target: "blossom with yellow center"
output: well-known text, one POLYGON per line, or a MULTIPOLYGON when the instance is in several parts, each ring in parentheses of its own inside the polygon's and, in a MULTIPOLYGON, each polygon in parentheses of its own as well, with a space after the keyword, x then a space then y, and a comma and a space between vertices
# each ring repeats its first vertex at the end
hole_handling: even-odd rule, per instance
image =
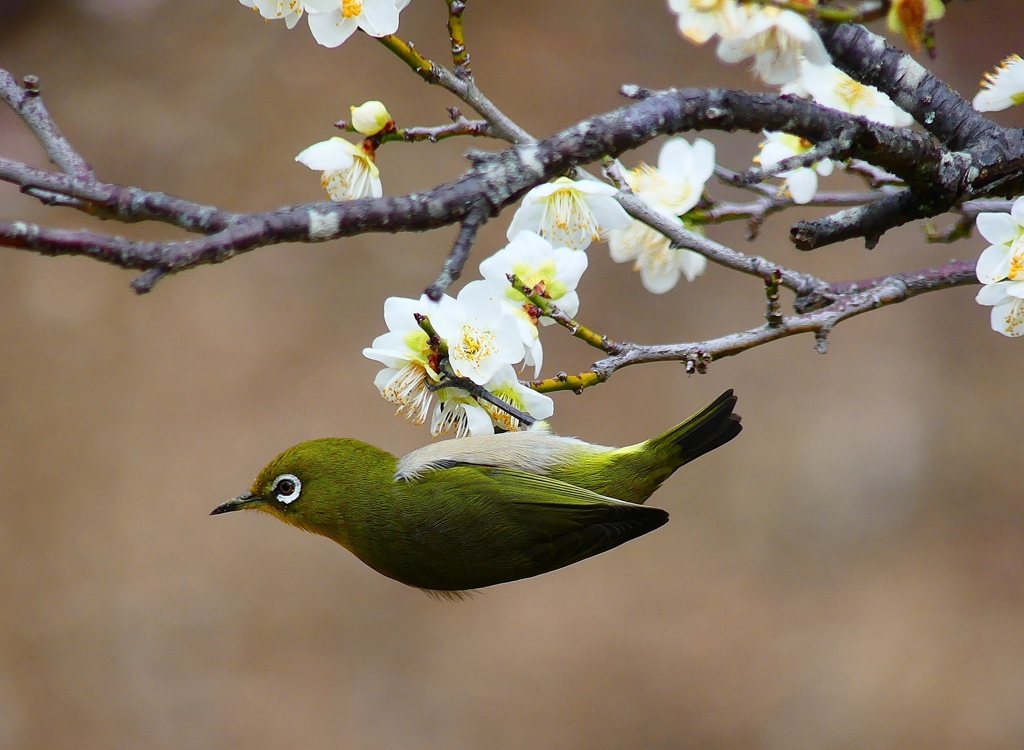
POLYGON ((669 10, 677 15, 677 23, 680 34, 696 44, 703 44, 717 34, 723 38, 734 38, 739 34, 750 13, 746 4, 742 5, 735 0, 669 0, 669 10))
POLYGON ((942 0, 893 0, 887 16, 888 28, 893 32, 902 34, 913 50, 917 51, 920 47, 924 28, 927 22, 942 18, 945 13, 945 5, 942 0))
POLYGON ((991 284, 1005 279, 1024 282, 1024 197, 1017 199, 1012 205, 1010 213, 995 213, 989 212, 979 213, 976 220, 976 225, 982 236, 992 244, 984 250, 978 260, 976 269, 977 277, 982 283, 991 284))
POLYGON ((437 355, 428 344, 428 337, 416 320, 416 314, 429 315, 437 306, 424 296, 417 300, 395 297, 388 298, 384 305, 384 317, 390 331, 375 339, 372 346, 363 350, 363 355, 385 365, 373 382, 383 397, 398 406, 397 414, 402 414, 411 422, 418 425, 423 423, 430 411, 434 393, 429 386, 439 382, 437 355))
MULTIPOLYGON (((503 401, 539 420, 547 419, 553 414, 554 404, 551 398, 530 388, 519 381, 514 369, 510 366, 505 366, 485 385, 486 389, 503 401)), ((516 431, 527 429, 514 416, 494 405, 486 402, 481 402, 481 406, 491 417, 496 425, 506 431, 516 431)))
POLYGON ((800 63, 803 58, 816 65, 828 65, 831 61, 818 35, 801 14, 771 6, 765 6, 751 15, 738 35, 732 38, 723 38, 718 45, 717 56, 726 63, 736 63, 749 57, 754 56, 753 75, 770 84, 779 85, 788 83, 798 78, 800 71, 800 63))
MULTIPOLYGON (((588 265, 588 257, 585 252, 557 246, 532 231, 522 231, 507 246, 480 263, 480 274, 510 303, 519 307, 528 303, 524 294, 510 285, 507 275, 514 274, 526 285, 554 303, 569 316, 575 316, 579 308, 579 299, 576 288, 588 265)), ((549 325, 552 321, 545 318, 543 322, 549 325)))
MULTIPOLYGON (((803 167, 782 172, 778 176, 784 179, 783 189, 789 193, 795 204, 808 204, 817 192, 818 186, 818 175, 827 176, 832 174, 835 164, 829 159, 824 159, 809 167, 803 167)), ((814 146, 810 141, 791 134, 774 132, 765 132, 766 141, 762 142, 760 154, 753 160, 765 167, 769 167, 787 158, 806 153, 814 146)))
MULTIPOLYGON (((642 285, 651 293, 662 294, 675 287, 681 275, 691 282, 705 272, 707 261, 704 256, 686 249, 673 247, 669 238, 642 222, 634 221, 626 229, 611 233, 609 244, 611 258, 618 263, 634 261, 634 270, 639 272, 642 285)), ((661 207, 653 207, 674 223, 683 226, 683 221, 661 207)))
POLYGON ((467 378, 482 386, 505 364, 515 364, 524 358, 524 346, 515 318, 502 307, 498 294, 488 281, 475 281, 465 286, 456 299, 444 297, 430 316, 431 322, 440 337, 446 341, 450 366, 456 375, 467 378))
POLYGON ((875 88, 858 82, 832 65, 823 66, 813 65, 805 60, 801 65, 798 85, 817 103, 833 109, 864 117, 875 122, 895 127, 909 127, 914 119, 903 110, 896 106, 888 96, 875 88))
POLYGON ((456 438, 475 435, 494 434, 492 419, 489 413, 466 391, 458 388, 445 388, 438 391, 439 401, 433 412, 431 420, 431 433, 434 438, 445 433, 453 433, 456 438))
POLYGON ((513 240, 522 231, 537 232, 555 245, 584 250, 607 231, 624 228, 631 218, 613 197, 617 190, 605 183, 590 179, 578 181, 563 177, 532 189, 526 194, 507 231, 508 240, 513 240))
POLYGON ((657 169, 644 164, 625 173, 625 179, 631 189, 642 196, 649 203, 658 205, 675 215, 685 214, 699 202, 706 182, 714 172, 715 160, 715 147, 709 141, 697 138, 692 145, 683 138, 669 138, 660 150, 657 169))
POLYGON ((328 47, 337 47, 349 38, 357 29, 361 29, 371 36, 380 37, 395 33, 398 29, 400 11, 408 4, 409 0, 305 0, 305 6, 309 14, 309 25, 314 37, 319 44, 328 47))
POLYGON ((268 20, 283 19, 289 29, 293 28, 301 18, 304 10, 304 0, 240 0, 241 4, 258 11, 262 17, 268 20))
POLYGON ((991 326, 993 330, 1009 337, 1019 337, 1024 336, 1024 281, 1002 281, 983 286, 975 300, 980 304, 993 307, 991 314, 991 326))
POLYGON ((973 108, 979 112, 1000 111, 1024 102, 1024 61, 1017 53, 1008 57, 991 73, 986 73, 979 92, 973 99, 973 108))
POLYGON ((321 183, 331 199, 337 201, 350 200, 365 197, 382 197, 382 186, 379 177, 379 171, 371 155, 359 147, 340 137, 333 137, 325 141, 312 145, 296 156, 295 160, 312 169, 322 171, 321 183))

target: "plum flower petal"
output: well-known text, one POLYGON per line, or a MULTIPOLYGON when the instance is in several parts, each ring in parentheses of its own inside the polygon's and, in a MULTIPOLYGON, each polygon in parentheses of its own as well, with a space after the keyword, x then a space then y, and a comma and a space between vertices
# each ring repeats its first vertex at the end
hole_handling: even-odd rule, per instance
POLYGON ((575 181, 562 177, 551 183, 539 186, 528 192, 509 226, 507 237, 512 241, 522 231, 536 232, 549 240, 556 247, 566 247, 583 250, 609 230, 625 228, 631 218, 612 196, 617 192, 614 187, 596 180, 575 181))
MULTIPOLYGON (((519 410, 525 412, 538 420, 545 420, 554 413, 554 401, 548 396, 538 392, 520 382, 512 366, 505 366, 485 385, 486 389, 502 400, 519 410)), ((481 406, 489 413, 496 425, 507 431, 517 431, 526 428, 517 419, 507 412, 494 405, 482 401, 481 406)))
MULTIPOLYGON (((643 287, 653 294, 662 294, 675 287, 681 275, 691 282, 704 272, 708 261, 703 256, 690 250, 673 247, 669 238, 642 222, 634 221, 628 228, 611 233, 609 241, 610 255, 616 263, 634 261, 634 271, 639 271, 643 287)), ((654 207, 672 222, 682 226, 682 220, 662 208, 654 207)))
POLYGON ((431 433, 434 438, 444 433, 453 433, 456 438, 472 435, 494 434, 491 416, 468 392, 457 388, 445 388, 438 391, 439 401, 435 407, 431 419, 431 433))
POLYGON ((805 60, 801 62, 799 84, 815 102, 827 107, 855 115, 859 115, 876 122, 894 127, 909 127, 913 122, 913 118, 906 112, 894 104, 888 96, 871 86, 862 84, 832 65, 814 65, 805 60))
POLYGON ((1024 196, 1015 201, 1009 214, 984 212, 977 215, 976 224, 982 236, 992 244, 983 251, 977 263, 976 271, 979 281, 986 284, 992 284, 1007 279, 1014 281, 1024 281, 1024 196))
POLYGON ((257 10, 263 18, 270 20, 283 19, 289 29, 293 28, 301 18, 304 10, 304 0, 239 0, 243 5, 257 10))
POLYGON ((524 358, 524 345, 515 319, 504 310, 490 284, 485 281, 475 281, 463 288, 457 299, 443 298, 429 317, 434 328, 447 343, 449 363, 456 375, 467 378, 480 385, 485 384, 503 365, 516 363, 524 358))
POLYGON ((975 300, 980 304, 993 307, 991 314, 991 326, 993 330, 1008 337, 1019 337, 1024 336, 1024 282, 1002 281, 982 287, 975 300))
POLYGON ((697 44, 704 44, 717 34, 723 38, 733 38, 740 34, 749 15, 748 6, 739 4, 736 0, 669 0, 670 11, 676 14, 679 33, 684 37, 697 44))
POLYGON ((316 41, 323 46, 333 48, 345 42, 357 29, 361 29, 371 36, 380 37, 395 33, 399 25, 399 12, 408 3, 392 0, 305 0, 305 6, 309 14, 309 27, 316 41))
MULTIPOLYGON (((482 262, 480 266, 480 274, 497 289, 512 304, 524 305, 529 303, 523 293, 511 286, 507 278, 509 274, 514 274, 527 286, 556 304, 562 311, 571 316, 575 316, 579 307, 579 299, 575 290, 588 264, 588 258, 585 252, 564 247, 558 247, 532 231, 522 231, 504 248, 482 262)), ((546 324, 552 322, 544 318, 546 324)))
MULTIPOLYGON (((782 172, 778 176, 784 179, 783 189, 789 193, 795 203, 800 204, 809 203, 817 192, 818 186, 818 176, 828 176, 833 172, 834 164, 830 159, 824 159, 809 167, 803 167, 782 172)), ((810 141, 787 133, 765 132, 766 140, 761 145, 761 151, 754 161, 759 163, 764 167, 769 167, 787 158, 805 153, 814 146, 810 141)))
POLYGON ((437 305, 424 296, 417 300, 395 297, 387 298, 384 307, 384 317, 390 331, 376 338, 372 346, 363 350, 363 355, 386 365, 375 378, 374 383, 383 397, 398 406, 397 414, 402 414, 411 422, 418 425, 425 421, 433 399, 430 385, 440 382, 433 353, 427 342, 428 336, 419 326, 415 317, 416 313, 428 315, 437 305))
POLYGON ((681 215, 693 208, 700 200, 706 182, 714 172, 715 160, 715 146, 705 139, 696 139, 692 145, 683 138, 670 138, 664 144, 659 154, 658 167, 654 168, 644 164, 625 173, 626 182, 633 191, 641 194, 648 203, 659 205, 672 214, 681 215))
POLYGON ((767 5, 751 15, 738 35, 734 38, 721 40, 717 50, 718 57, 726 63, 736 63, 753 56, 755 60, 753 67, 753 74, 768 84, 781 85, 797 79, 800 73, 800 63, 803 58, 816 65, 828 65, 831 61, 818 34, 801 14, 767 5))
POLYGON ((327 140, 312 145, 298 154, 294 159, 314 170, 322 171, 321 183, 331 199, 337 202, 365 197, 382 197, 382 188, 378 169, 371 156, 355 145, 340 137, 333 137, 327 140))
POLYGON ((986 73, 980 85, 980 89, 973 100, 973 108, 980 112, 1000 111, 1024 102, 1024 59, 1014 53, 1001 62, 993 72, 986 73))

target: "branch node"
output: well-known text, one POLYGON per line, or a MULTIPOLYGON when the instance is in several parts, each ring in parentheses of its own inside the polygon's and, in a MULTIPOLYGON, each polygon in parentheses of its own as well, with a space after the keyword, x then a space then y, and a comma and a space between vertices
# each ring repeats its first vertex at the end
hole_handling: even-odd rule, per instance
POLYGON ((814 346, 815 350, 820 354, 826 354, 828 349, 828 336, 831 329, 823 327, 822 328, 814 332, 815 345, 814 346))
POLYGON ((783 321, 783 316, 780 303, 779 288, 782 278, 782 270, 776 267, 773 272, 764 279, 767 304, 765 316, 767 323, 770 327, 776 328, 781 326, 783 321))
POLYGON ((40 78, 35 75, 25 75, 22 82, 27 96, 34 97, 39 96, 41 92, 40 78))
POLYGON ((459 278, 472 248, 473 243, 480 228, 487 221, 486 203, 482 200, 478 200, 475 206, 467 215, 462 224, 449 256, 436 280, 424 292, 428 298, 434 301, 439 301, 444 293, 451 284, 459 278))
POLYGON ((160 267, 153 267, 139 274, 131 280, 130 285, 133 290, 140 295, 149 293, 162 278, 170 273, 168 270, 160 267))

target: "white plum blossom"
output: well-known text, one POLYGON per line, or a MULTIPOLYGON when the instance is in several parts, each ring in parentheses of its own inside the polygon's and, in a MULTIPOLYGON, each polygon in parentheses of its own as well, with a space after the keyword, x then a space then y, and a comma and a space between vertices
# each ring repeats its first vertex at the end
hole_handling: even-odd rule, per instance
MULTIPOLYGON (((913 118, 906 112, 900 108, 885 94, 873 87, 862 84, 832 65, 814 65, 805 60, 800 65, 800 77, 796 83, 817 103, 823 106, 863 117, 878 123, 900 128, 909 127, 913 122, 913 118)), ((791 84, 785 93, 795 92, 796 87, 791 84)))
POLYGON ((692 145, 683 138, 669 138, 659 152, 658 167, 654 168, 644 164, 625 173, 626 182, 633 191, 641 195, 645 202, 662 207, 668 212, 677 215, 685 214, 699 202, 706 182, 714 172, 715 160, 715 146, 705 139, 696 139, 692 145))
POLYGON ((367 136, 377 135, 393 120, 385 107, 380 101, 370 100, 359 106, 350 106, 350 112, 351 124, 355 131, 367 136))
POLYGON ((327 140, 312 145, 297 155, 294 159, 312 169, 322 171, 321 183, 331 199, 335 201, 341 201, 367 197, 382 197, 382 186, 379 177, 379 171, 371 155, 365 152, 359 147, 340 137, 333 137, 327 140))
POLYGON ((1014 53, 1002 61, 992 73, 986 73, 980 85, 981 89, 973 100, 973 108, 980 112, 1000 111, 1024 102, 1024 59, 1014 53))
POLYGON ((339 46, 349 38, 357 29, 361 29, 369 35, 375 37, 382 37, 395 33, 398 29, 400 11, 408 4, 409 0, 349 0, 304 0, 306 9, 309 13, 309 25, 314 38, 320 45, 331 48, 339 46))
MULTIPOLYGON (((824 159, 809 167, 803 167, 779 173, 785 181, 782 188, 790 193, 795 204, 806 204, 812 200, 818 189, 818 175, 827 176, 832 174, 835 164, 829 159, 824 159)), ((760 154, 753 159, 764 167, 769 167, 787 158, 805 153, 814 146, 810 141, 791 134, 774 132, 765 132, 766 141, 762 143, 760 154)))
POLYGON ((739 4, 736 0, 669 0, 669 10, 677 15, 677 23, 680 34, 696 44, 704 44, 716 34, 726 39, 736 37, 742 30, 743 26, 749 15, 748 6, 739 4))
MULTIPOLYGON (((480 273, 512 306, 521 307, 529 304, 524 294, 511 286, 507 277, 514 273, 524 284, 555 304, 570 317, 575 316, 579 308, 579 299, 576 288, 588 265, 588 257, 585 252, 564 247, 556 247, 546 239, 531 231, 524 231, 517 234, 508 245, 480 263, 480 273)), ((553 323, 548 319, 542 319, 545 324, 553 323)))
POLYGON ((453 433, 456 438, 472 435, 494 434, 492 419, 489 413, 467 391, 457 388, 445 388, 438 391, 439 401, 435 407, 431 419, 431 436, 436 437, 444 433, 453 433))
POLYGON ((270 20, 283 19, 289 29, 293 28, 301 18, 304 10, 304 0, 239 0, 243 5, 257 10, 263 18, 270 20))
POLYGON ((982 236, 992 244, 982 252, 977 263, 977 277, 983 283, 990 284, 1007 279, 1014 281, 1024 281, 1024 196, 1014 202, 1009 213, 979 213, 976 220, 976 225, 982 236))
POLYGON ((550 240, 554 245, 584 250, 594 241, 600 239, 602 232, 624 228, 631 218, 612 196, 617 192, 614 187, 596 180, 575 181, 562 176, 551 183, 536 187, 526 194, 509 227, 507 237, 512 241, 522 230, 536 232, 550 240))
POLYGON ((755 12, 748 18, 739 34, 733 38, 723 38, 718 45, 717 56, 726 63, 736 63, 752 56, 756 57, 753 67, 754 75, 769 84, 779 85, 791 82, 799 76, 801 59, 805 58, 811 63, 817 65, 828 65, 831 61, 818 34, 800 13, 771 6, 766 6, 755 12))
POLYGON ((374 383, 383 397, 399 407, 396 414, 402 414, 411 422, 418 425, 425 421, 432 401, 432 392, 427 385, 439 383, 436 356, 428 344, 428 336, 415 319, 415 314, 428 315, 438 306, 423 295, 419 300, 395 297, 388 298, 384 305, 384 316, 389 332, 376 338, 371 347, 363 350, 363 355, 386 366, 376 376, 374 383))
MULTIPOLYGON (((554 401, 548 396, 538 392, 520 382, 512 366, 505 366, 485 385, 486 389, 499 398, 517 409, 529 414, 538 420, 545 420, 554 413, 554 401)), ((482 401, 481 406, 488 412, 496 425, 507 431, 517 431, 525 428, 514 416, 496 406, 482 401)))
MULTIPOLYGON (((634 270, 639 272, 644 288, 655 294, 662 294, 676 286, 681 274, 690 282, 704 273, 707 263, 706 257, 687 249, 672 247, 669 238, 642 222, 634 221, 626 229, 612 232, 609 239, 609 246, 612 259, 618 263, 634 261, 634 270)), ((683 220, 661 207, 652 206, 672 222, 683 227, 683 220)))
POLYGON ((1009 337, 1019 337, 1024 336, 1024 281, 1002 281, 983 286, 975 300, 980 304, 993 307, 991 314, 991 326, 993 330, 1009 337))
POLYGON ((480 385, 487 383, 504 365, 517 363, 524 358, 524 347, 519 328, 514 317, 505 311, 488 281, 476 281, 466 285, 455 300, 449 297, 442 298, 437 307, 430 315, 430 320, 438 335, 447 342, 448 362, 457 376, 465 377, 480 385))

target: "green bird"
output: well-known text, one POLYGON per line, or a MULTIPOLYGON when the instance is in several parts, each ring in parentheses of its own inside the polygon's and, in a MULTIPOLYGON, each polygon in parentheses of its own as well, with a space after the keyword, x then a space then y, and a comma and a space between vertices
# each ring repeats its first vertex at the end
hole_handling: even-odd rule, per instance
POLYGON ((737 399, 730 390, 687 420, 663 434, 637 445, 614 449, 538 430, 469 437, 430 444, 399 459, 386 451, 351 438, 326 438, 299 443, 280 454, 262 470, 249 491, 213 509, 211 516, 248 508, 266 512, 289 524, 333 539, 380 573, 433 594, 448 596, 549 572, 606 551, 660 527, 668 521, 668 513, 642 504, 676 469, 736 437, 741 430, 740 418, 732 412, 737 399))

